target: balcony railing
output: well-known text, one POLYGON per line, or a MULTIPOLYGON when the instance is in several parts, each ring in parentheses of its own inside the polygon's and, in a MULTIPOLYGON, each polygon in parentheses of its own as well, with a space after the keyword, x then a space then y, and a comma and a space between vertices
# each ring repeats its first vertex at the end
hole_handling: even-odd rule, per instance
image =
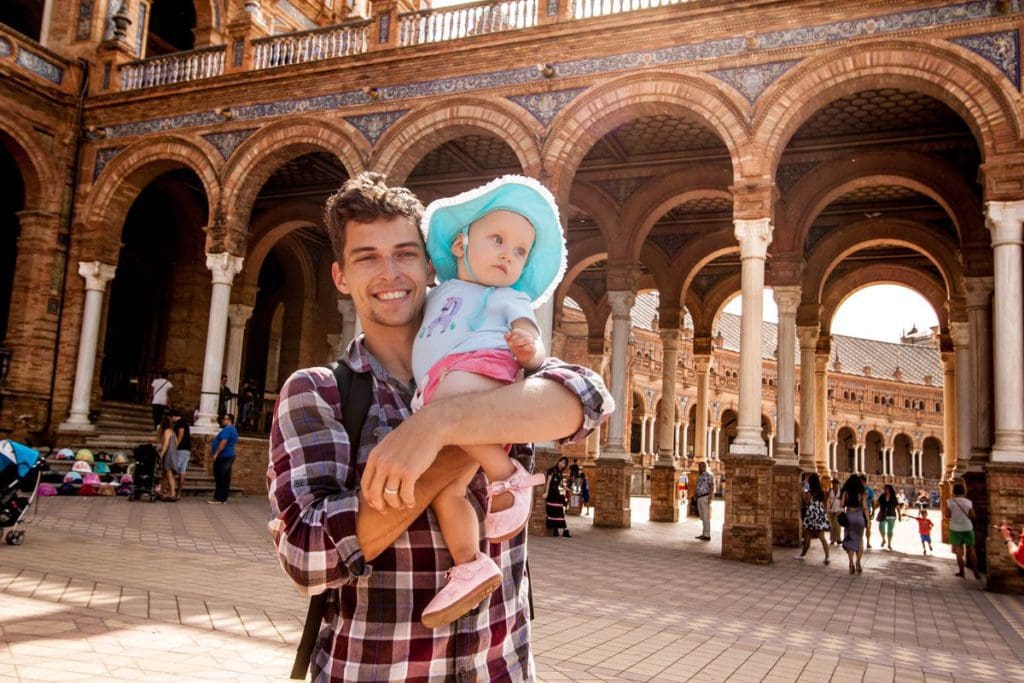
POLYGON ((258 70, 311 62, 359 54, 367 51, 369 43, 371 22, 366 19, 356 22, 307 31, 264 38, 253 41, 253 68, 258 70))
POLYGON ((218 76, 224 73, 225 46, 215 46, 190 51, 171 54, 124 64, 120 68, 121 90, 131 90, 180 83, 218 76))
POLYGON ((485 2, 433 10, 425 10, 403 14, 399 18, 400 30, 399 46, 408 46, 453 40, 476 35, 482 35, 537 26, 538 0, 506 0, 499 2, 485 2))
POLYGON ((572 0, 572 18, 577 19, 582 19, 603 16, 685 3, 690 0, 572 0))

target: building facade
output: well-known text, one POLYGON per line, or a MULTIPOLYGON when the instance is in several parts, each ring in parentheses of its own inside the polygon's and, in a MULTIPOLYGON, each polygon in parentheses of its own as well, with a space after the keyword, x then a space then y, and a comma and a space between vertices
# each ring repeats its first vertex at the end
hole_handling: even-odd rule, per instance
MULTIPOLYGON (((329 285, 330 250, 318 227, 321 202, 342 180, 364 170, 381 171, 429 201, 511 171, 539 178, 563 207, 571 267, 553 304, 540 313, 548 335, 571 297, 586 324, 587 359, 603 366, 619 405, 596 463, 596 524, 628 526, 631 473, 630 313, 638 292, 657 291, 663 395, 680 395, 675 369, 683 346, 694 367, 694 462, 706 458, 713 415, 716 320, 725 301, 742 291, 735 372, 735 436, 728 440, 725 558, 770 562, 772 543, 789 543, 796 533, 800 471, 829 471, 843 433, 827 391, 863 392, 835 366, 831 316, 851 292, 877 282, 902 283, 920 292, 938 311, 942 398, 941 480, 965 479, 983 519, 1024 518, 1024 358, 1021 252, 1024 199, 1019 33, 1024 9, 1020 0, 929 1, 717 0, 510 0, 434 10, 391 0, 351 5, 334 0, 16 0, 4 4, 0 34, 0 171, 7 182, 1 207, 4 376, 0 430, 38 440, 92 431, 106 401, 144 400, 150 377, 165 369, 175 385, 174 401, 198 405, 197 433, 212 430, 221 374, 235 387, 250 379, 268 396, 291 368, 326 361, 351 334, 352 314, 329 285), (761 303, 764 286, 772 286, 780 312, 775 385, 766 383, 761 303), (765 398, 775 395, 771 456, 764 435, 765 398), (681 342, 688 314, 693 338, 681 342)), ((650 442, 659 446, 651 471, 652 517, 673 521, 679 462, 673 456, 676 402, 662 401, 650 442)), ((1020 589, 1021 579, 993 541, 988 541, 989 586, 1020 589)), ((882 429, 878 448, 926 453, 925 440, 900 445, 882 429)))

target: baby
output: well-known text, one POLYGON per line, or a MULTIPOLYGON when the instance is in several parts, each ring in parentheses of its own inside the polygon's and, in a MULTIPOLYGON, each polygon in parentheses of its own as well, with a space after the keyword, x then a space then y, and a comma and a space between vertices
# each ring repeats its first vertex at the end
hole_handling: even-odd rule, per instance
MULTIPOLYGON (((532 178, 508 175, 466 192, 430 203, 422 217, 427 250, 440 284, 428 293, 422 326, 413 347, 413 370, 418 389, 413 402, 414 410, 433 399, 482 391, 518 380, 524 370, 538 369, 546 354, 532 310, 549 298, 566 270, 566 252, 557 207, 549 191, 532 178)), ((475 472, 462 479, 454 481, 430 503, 455 566, 448 573, 448 583, 425 608, 421 621, 429 628, 438 628, 454 621, 476 606, 502 582, 499 566, 480 550, 479 525, 475 510, 467 498, 467 488, 475 472)), ((529 475, 518 461, 509 457, 506 446, 496 444, 463 448, 479 464, 490 482, 485 531, 489 541, 496 544, 516 536, 526 524, 531 509, 532 487, 544 483, 543 475, 529 475)))

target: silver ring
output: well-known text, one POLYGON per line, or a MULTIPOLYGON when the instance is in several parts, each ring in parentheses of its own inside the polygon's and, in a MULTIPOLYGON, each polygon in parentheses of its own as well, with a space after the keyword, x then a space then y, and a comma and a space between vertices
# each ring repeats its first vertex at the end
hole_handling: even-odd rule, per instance
POLYGON ((400 490, 396 489, 391 489, 385 486, 383 490, 384 494, 398 494, 400 490))

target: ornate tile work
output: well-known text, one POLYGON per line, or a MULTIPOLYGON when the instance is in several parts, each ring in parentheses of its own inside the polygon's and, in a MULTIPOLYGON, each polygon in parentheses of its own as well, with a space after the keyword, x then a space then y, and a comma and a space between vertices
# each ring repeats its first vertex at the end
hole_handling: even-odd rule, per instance
POLYGON ((620 206, 647 180, 644 178, 625 178, 623 179, 608 180, 599 182, 596 184, 615 199, 620 206))
POLYGON ((818 165, 818 162, 805 162, 803 163, 781 165, 777 168, 776 175, 776 184, 781 192, 787 192, 795 185, 797 181, 818 165))
POLYGON ((100 149, 96 155, 92 179, 94 182, 100 175, 107 164, 125 148, 119 146, 100 149))
POLYGON ((102 90, 108 90, 110 86, 110 82, 112 69, 112 62, 107 62, 103 64, 102 85, 102 90))
POLYGON ((558 12, 558 0, 547 0, 546 5, 546 16, 551 17, 557 16, 558 12))
POLYGON ((1018 31, 1006 31, 952 39, 952 42, 958 44, 979 55, 994 65, 1018 88, 1020 87, 1020 64, 1019 35, 1018 31))
POLYGON ((753 105, 761 94, 784 73, 797 64, 799 60, 787 61, 753 65, 746 67, 719 70, 709 72, 714 76, 727 83, 741 93, 753 105))
POLYGON ((81 40, 88 40, 91 33, 91 25, 93 13, 93 0, 79 0, 78 13, 76 29, 76 39, 81 40))
POLYGON ((539 121, 546 127, 563 107, 587 88, 574 88, 550 92, 507 97, 512 101, 526 109, 539 121))
POLYGON ((386 44, 389 39, 390 19, 390 15, 386 14, 382 14, 378 19, 378 44, 386 44))
POLYGON ((655 244, 669 259, 673 258, 677 251, 686 243, 691 239, 691 236, 682 234, 661 234, 659 235, 649 235, 646 240, 655 244))
POLYGON ((317 28, 317 24, 306 16, 287 0, 278 0, 276 7, 281 10, 303 30, 313 29, 317 28))
POLYGON ((229 158, 233 151, 257 129, 251 129, 239 130, 220 133, 213 133, 202 135, 202 137, 211 143, 220 153, 225 160, 229 158))
POLYGON ((0 56, 10 56, 13 52, 13 45, 6 39, 0 36, 0 56))
POLYGON ((139 7, 136 31, 135 44, 135 52, 137 57, 143 58, 143 41, 145 37, 146 21, 146 17, 148 6, 144 3, 140 3, 139 7))
POLYGON ((214 27, 218 29, 222 28, 221 11, 221 0, 214 0, 213 4, 213 19, 214 27))
POLYGON ((23 48, 18 51, 16 59, 17 63, 31 71, 56 84, 61 84, 63 73, 63 69, 56 64, 33 52, 23 48))
POLYGON ((233 66, 237 68, 242 66, 244 55, 244 41, 238 40, 233 43, 233 66))
POLYGON ((376 144, 382 134, 405 114, 409 110, 398 110, 351 117, 345 117, 345 119, 360 131, 372 145, 376 144))

